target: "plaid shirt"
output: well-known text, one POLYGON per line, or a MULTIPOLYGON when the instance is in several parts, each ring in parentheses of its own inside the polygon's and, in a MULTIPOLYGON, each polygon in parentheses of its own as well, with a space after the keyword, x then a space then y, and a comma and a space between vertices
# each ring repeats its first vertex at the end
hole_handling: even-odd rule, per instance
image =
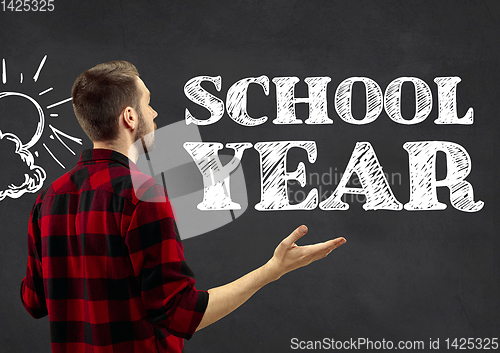
POLYGON ((185 261, 172 210, 163 187, 154 184, 154 179, 140 172, 136 165, 123 155, 112 150, 97 149, 83 151, 77 166, 54 182, 40 194, 31 212, 28 233, 28 259, 26 276, 21 284, 21 299, 26 310, 36 319, 49 314, 52 352, 101 352, 106 353, 169 352, 182 352, 185 339, 189 339, 199 325, 208 303, 208 292, 196 290, 194 276, 185 261))

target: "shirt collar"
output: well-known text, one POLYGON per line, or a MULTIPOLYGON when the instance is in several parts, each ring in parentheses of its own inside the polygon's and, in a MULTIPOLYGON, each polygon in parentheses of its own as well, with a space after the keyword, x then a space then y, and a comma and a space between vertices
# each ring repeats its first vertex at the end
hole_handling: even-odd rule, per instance
POLYGON ((95 162, 99 160, 103 160, 114 161, 122 164, 132 170, 136 171, 140 171, 140 170, 135 163, 122 153, 113 150, 105 149, 88 149, 82 151, 81 154, 80 159, 78 163, 81 164, 88 162, 95 162))

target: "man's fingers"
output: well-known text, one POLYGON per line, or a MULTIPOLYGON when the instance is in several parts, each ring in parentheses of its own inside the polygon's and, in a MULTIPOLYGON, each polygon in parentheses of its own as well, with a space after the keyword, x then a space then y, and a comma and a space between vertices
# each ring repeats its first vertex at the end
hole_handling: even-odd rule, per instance
POLYGON ((346 239, 344 237, 340 237, 326 242, 325 243, 329 249, 330 247, 331 249, 332 250, 346 243, 346 239))
POLYGON ((321 259, 327 256, 335 249, 341 246, 342 245, 346 242, 346 239, 342 237, 331 240, 325 243, 327 245, 326 250, 327 251, 323 253, 319 253, 321 259))
POLYGON ((287 247, 290 247, 294 243, 300 238, 307 233, 308 229, 306 225, 301 225, 296 229, 286 238, 281 242, 287 247))
POLYGON ((346 239, 342 237, 338 237, 340 238, 333 239, 326 242, 305 246, 302 248, 309 248, 308 250, 313 257, 317 259, 317 258, 321 258, 327 255, 332 251, 342 245, 346 242, 346 239))
POLYGON ((339 237, 325 242, 313 244, 308 246, 311 247, 318 251, 328 249, 332 249, 332 250, 340 246, 346 242, 346 239, 343 237, 339 237))

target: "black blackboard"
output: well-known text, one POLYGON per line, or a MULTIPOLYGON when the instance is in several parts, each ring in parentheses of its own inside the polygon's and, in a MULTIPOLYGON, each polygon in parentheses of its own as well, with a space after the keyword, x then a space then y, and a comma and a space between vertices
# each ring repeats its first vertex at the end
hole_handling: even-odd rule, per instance
MULTIPOLYGON (((446 350, 446 339, 474 338, 499 340, 500 327, 499 237, 498 136, 500 125, 498 117, 500 9, 496 1, 217 1, 52 1, 53 11, 11 11, 8 0, 0 2, 0 58, 2 62, 0 92, 18 92, 32 98, 44 111, 43 131, 33 140, 41 120, 34 102, 19 94, 0 97, 1 191, 22 183, 24 174, 34 173, 14 155, 14 135, 33 155, 34 164, 45 171, 44 187, 76 164, 81 150, 92 146, 75 119, 68 97, 75 78, 83 71, 99 63, 122 58, 135 64, 152 94, 151 105, 160 113, 156 121, 160 128, 184 119, 186 108, 201 119, 208 119, 208 111, 187 99, 183 86, 195 76, 222 76, 221 90, 206 82, 204 88, 224 101, 230 85, 244 78, 298 76, 295 93, 298 98, 308 94, 304 78, 328 76, 327 109, 333 125, 276 125, 271 122, 276 116, 276 89, 271 81, 267 97, 260 86, 252 85, 248 92, 248 112, 252 117, 269 116, 267 123, 252 127, 238 125, 225 114, 217 123, 199 128, 202 140, 224 143, 304 140, 317 142, 317 161, 311 164, 302 148, 289 151, 288 168, 294 171, 303 160, 307 174, 333 178, 333 182, 312 180, 302 189, 295 185, 295 192, 317 188, 328 197, 346 166, 357 141, 371 143, 396 198, 404 205, 410 200, 409 163, 403 144, 409 141, 449 141, 461 145, 469 154, 472 168, 466 179, 474 187, 474 199, 484 201, 484 207, 478 212, 463 212, 451 206, 449 188, 438 187, 438 199, 448 207, 439 211, 364 211, 363 200, 347 195, 349 211, 257 211, 254 207, 260 200, 259 153, 251 147, 242 158, 248 201, 248 210, 222 228, 184 240, 185 255, 197 278, 197 288, 206 289, 227 283, 265 263, 280 240, 301 224, 308 224, 310 231, 300 244, 313 243, 344 235, 348 243, 325 259, 288 275, 264 288, 229 317, 195 334, 186 344, 187 352, 285 352, 293 350, 293 338, 303 341, 324 340, 348 341, 366 338, 374 342, 423 341, 428 352, 431 340, 439 340, 439 350, 446 350), (397 124, 383 111, 373 123, 360 126, 341 120, 334 107, 335 89, 348 77, 371 77, 383 90, 397 77, 415 77, 425 81, 432 91, 433 107, 427 119, 416 125, 397 124), (473 125, 437 125, 438 97, 435 77, 460 76, 457 92, 457 116, 463 116, 471 106, 474 110, 473 125)), ((1 246, 1 343, 3 352, 50 352, 49 319, 34 320, 23 310, 18 290, 26 269, 28 215, 38 193, 3 194, 0 204, 1 246)), ((402 115, 409 118, 416 112, 412 85, 402 88, 402 115)), ((366 110, 363 86, 354 84, 352 114, 361 118, 366 110)), ((446 157, 437 154, 437 178, 446 177, 446 157)), ((307 120, 307 104, 297 104, 297 118, 307 120)))

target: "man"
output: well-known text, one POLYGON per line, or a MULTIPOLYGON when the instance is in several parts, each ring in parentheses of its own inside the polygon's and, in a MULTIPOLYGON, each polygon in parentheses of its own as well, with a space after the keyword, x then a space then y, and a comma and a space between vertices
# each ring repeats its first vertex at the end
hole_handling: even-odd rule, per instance
POLYGON ((150 94, 133 65, 121 60, 98 65, 81 74, 72 88, 72 97, 76 118, 93 143, 95 149, 83 151, 77 166, 54 182, 40 194, 32 210, 29 224, 27 272, 21 287, 21 299, 26 310, 36 319, 49 314, 52 352, 181 352, 184 346, 183 339, 189 339, 195 331, 210 325, 238 307, 262 287, 289 272, 323 257, 346 241, 343 237, 310 246, 298 246, 294 243, 308 231, 305 226, 299 227, 279 244, 272 257, 266 264, 229 284, 206 291, 196 290, 192 272, 186 263, 171 207, 162 187, 154 184, 154 179, 140 172, 135 164, 139 153, 134 142, 141 139, 145 148, 153 148, 156 112, 149 104, 150 94), (142 187, 133 189, 133 184, 142 187))

